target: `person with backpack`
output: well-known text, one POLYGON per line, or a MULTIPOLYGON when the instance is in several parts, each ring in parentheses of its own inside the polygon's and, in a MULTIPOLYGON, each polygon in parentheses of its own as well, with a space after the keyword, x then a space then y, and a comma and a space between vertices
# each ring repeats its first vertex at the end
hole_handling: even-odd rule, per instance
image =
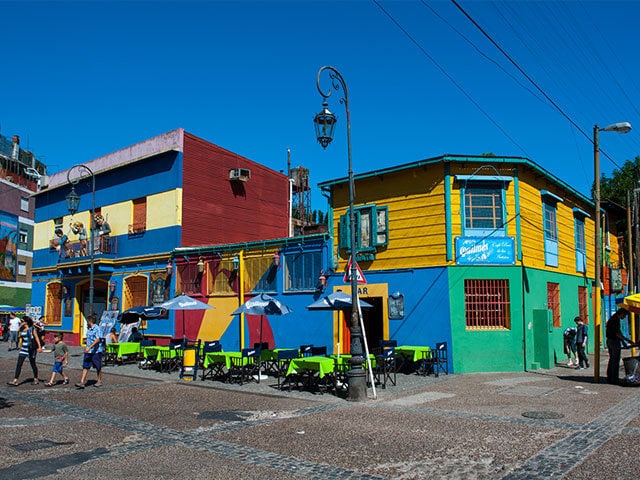
POLYGON ((576 335, 577 331, 576 327, 569 327, 564 330, 563 334, 564 346, 564 351, 567 356, 568 360, 566 365, 570 367, 574 366, 578 366, 578 359, 576 351, 576 335))
POLYGON ((18 386, 18 381, 24 361, 28 358, 33 372, 33 384, 38 385, 38 370, 36 362, 36 355, 43 349, 38 336, 34 330, 34 323, 32 317, 24 315, 20 327, 19 335, 21 339, 21 345, 15 370, 14 379, 6 384, 13 386, 18 386))
POLYGON ((576 324, 576 336, 575 338, 578 357, 578 369, 582 369, 589 368, 590 366, 588 359, 586 355, 585 350, 587 344, 588 334, 588 329, 579 315, 573 319, 576 324))

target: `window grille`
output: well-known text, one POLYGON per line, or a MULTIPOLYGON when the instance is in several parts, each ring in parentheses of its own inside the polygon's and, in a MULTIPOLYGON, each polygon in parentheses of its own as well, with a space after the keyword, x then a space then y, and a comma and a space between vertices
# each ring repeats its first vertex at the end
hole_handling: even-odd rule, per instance
POLYGON ((197 269, 197 264, 194 262, 178 265, 177 264, 178 276, 178 290, 183 293, 192 295, 197 294, 201 294, 200 283, 202 276, 197 269))
POLYGON ((578 302, 579 314, 585 324, 588 324, 589 316, 589 310, 588 291, 587 287, 578 286, 578 302))
POLYGON ((233 263, 232 258, 216 260, 208 262, 208 268, 207 291, 209 295, 216 294, 231 294, 235 293, 235 287, 238 272, 233 269, 233 263))
POLYGON ((314 252, 302 252, 285 254, 285 291, 294 291, 315 290, 318 277, 322 269, 322 251, 316 251, 314 252))
POLYGON ((123 310, 138 306, 147 306, 148 279, 146 276, 140 275, 125 278, 123 293, 124 300, 123 303, 123 310))
POLYGON ((560 285, 556 283, 548 282, 547 285, 547 299, 548 309, 552 311, 553 327, 561 327, 560 308, 560 285))
POLYGON ((245 284, 248 288, 246 289, 254 292, 276 292, 276 283, 278 268, 273 263, 273 259, 272 255, 250 258, 246 258, 244 263, 245 267, 245 284))
POLYGON ((494 187, 489 188, 485 186, 481 187, 470 186, 465 188, 464 198, 465 204, 465 226, 467 229, 488 230, 503 229, 503 211, 502 188, 494 187))
POLYGON ((487 280, 467 279, 464 284, 465 294, 465 306, 466 324, 467 328, 476 329, 510 329, 510 307, 509 284, 509 280, 487 280))
POLYGON ((54 326, 60 326, 62 323, 62 309, 63 285, 59 282, 48 283, 46 290, 46 314, 47 324, 54 326))

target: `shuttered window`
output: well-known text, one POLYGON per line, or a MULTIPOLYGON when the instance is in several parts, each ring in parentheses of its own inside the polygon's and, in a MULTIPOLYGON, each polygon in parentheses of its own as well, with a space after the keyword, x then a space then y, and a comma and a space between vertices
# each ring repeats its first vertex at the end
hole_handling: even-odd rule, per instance
POLYGON ((63 284, 59 282, 48 283, 46 290, 46 297, 45 316, 47 320, 47 324, 53 326, 60 326, 62 323, 62 308, 63 284))
POLYGON ((556 283, 548 282, 547 285, 547 299, 548 309, 552 311, 553 327, 561 327, 560 306, 560 285, 556 283))
POLYGON ((142 275, 137 275, 125 279, 123 291, 123 310, 138 306, 147 306, 148 278, 142 275))

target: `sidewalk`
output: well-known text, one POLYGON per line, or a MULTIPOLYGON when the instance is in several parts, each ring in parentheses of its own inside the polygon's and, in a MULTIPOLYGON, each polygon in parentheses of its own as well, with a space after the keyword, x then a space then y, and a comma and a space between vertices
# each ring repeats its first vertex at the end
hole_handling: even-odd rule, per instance
MULTIPOLYGON (((267 382, 232 386, 216 381, 179 381, 177 373, 167 374, 138 369, 135 364, 105 368, 104 387, 81 390, 63 386, 46 388, 25 383, 16 388, 0 383, 1 431, 0 450, 6 468, 0 468, 0 478, 23 478, 108 479, 140 476, 241 479, 388 479, 401 480, 430 478, 463 479, 632 479, 640 469, 640 389, 593 382, 593 369, 577 370, 563 366, 532 372, 495 373, 431 376, 399 375, 398 386, 378 390, 378 399, 354 404, 329 393, 323 395, 276 389, 267 382)), ((7 352, 0 343, 0 372, 11 378, 17 352, 7 352)), ((70 374, 73 382, 79 375, 82 348, 72 347, 70 374)), ((38 355, 42 379, 50 362, 46 354, 38 355)), ((606 372, 607 355, 601 354, 601 374, 606 372)), ((28 365, 23 370, 22 381, 31 377, 28 365)))

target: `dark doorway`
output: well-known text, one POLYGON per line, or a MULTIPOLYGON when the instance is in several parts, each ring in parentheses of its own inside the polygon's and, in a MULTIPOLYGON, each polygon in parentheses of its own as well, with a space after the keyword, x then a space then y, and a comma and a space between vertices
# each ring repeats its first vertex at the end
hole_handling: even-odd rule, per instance
POLYGON ((368 348, 370 352, 379 347, 379 343, 383 338, 383 310, 382 297, 366 297, 362 299, 373 306, 373 308, 362 308, 363 321, 366 335, 368 348))

